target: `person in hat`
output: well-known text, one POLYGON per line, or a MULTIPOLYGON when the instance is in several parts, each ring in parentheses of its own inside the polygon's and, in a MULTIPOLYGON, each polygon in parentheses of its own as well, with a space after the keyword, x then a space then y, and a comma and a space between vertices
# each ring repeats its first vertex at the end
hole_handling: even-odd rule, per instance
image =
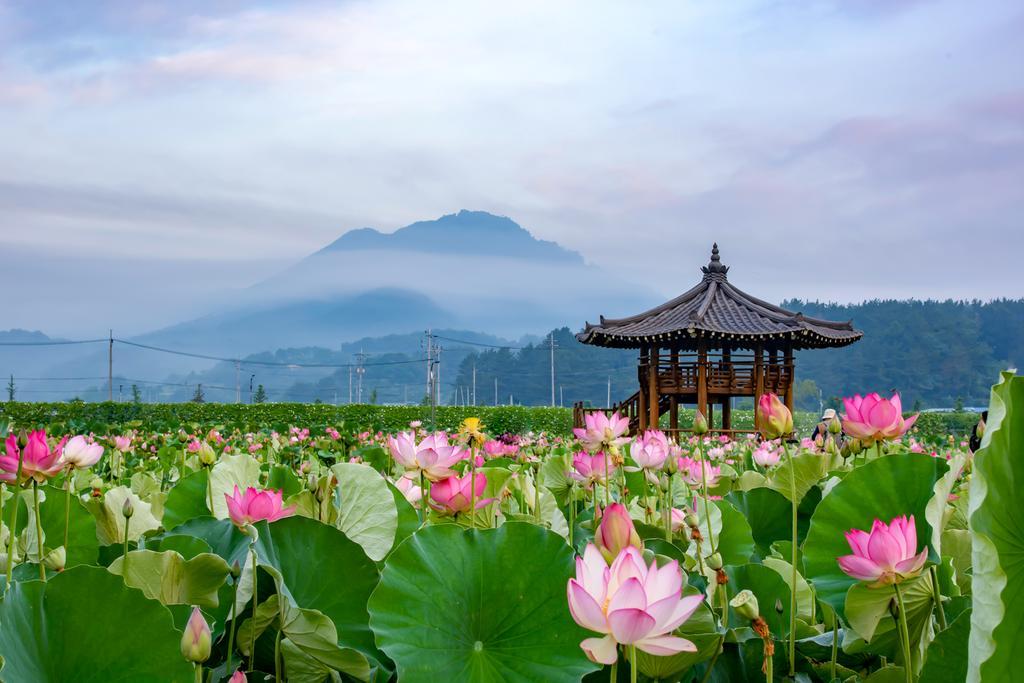
MULTIPOLYGON (((831 408, 827 408, 823 413, 810 438, 817 443, 819 443, 819 438, 822 445, 829 437, 829 425, 834 420, 839 420, 836 411, 831 408)), ((841 445, 841 431, 835 438, 837 447, 841 445)))

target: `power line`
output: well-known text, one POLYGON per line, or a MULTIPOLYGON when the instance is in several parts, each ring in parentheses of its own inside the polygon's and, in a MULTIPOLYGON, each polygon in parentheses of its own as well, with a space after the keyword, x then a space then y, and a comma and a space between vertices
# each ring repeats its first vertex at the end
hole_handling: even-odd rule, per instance
MULTIPOLYGON (((342 368, 359 367, 359 365, 351 363, 317 363, 283 362, 268 361, 222 357, 192 352, 183 351, 133 342, 115 338, 114 342, 148 350, 176 355, 231 363, 238 362, 244 365, 254 365, 272 367, 305 368, 342 368)), ((418 358, 396 361, 383 361, 375 363, 363 363, 361 367, 396 365, 416 363, 422 362, 426 359, 418 358)))
POLYGON ((77 340, 62 340, 27 342, 0 342, 0 346, 49 346, 72 345, 98 343, 109 341, 105 338, 103 339, 77 340))

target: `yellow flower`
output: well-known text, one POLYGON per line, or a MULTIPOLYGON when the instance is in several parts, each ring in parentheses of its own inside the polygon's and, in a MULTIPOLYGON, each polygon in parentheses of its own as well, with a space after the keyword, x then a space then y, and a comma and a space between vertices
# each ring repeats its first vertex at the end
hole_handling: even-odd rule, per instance
POLYGON ((464 435, 473 442, 473 445, 480 446, 485 442, 487 438, 483 432, 484 426, 478 417, 469 417, 464 419, 459 429, 459 434, 464 435))

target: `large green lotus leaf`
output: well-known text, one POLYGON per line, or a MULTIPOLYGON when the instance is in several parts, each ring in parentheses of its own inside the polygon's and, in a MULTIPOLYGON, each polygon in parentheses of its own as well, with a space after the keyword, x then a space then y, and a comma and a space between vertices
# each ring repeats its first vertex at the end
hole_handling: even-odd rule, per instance
POLYGON ((322 683, 330 677, 331 669, 303 651, 287 638, 283 638, 281 642, 281 654, 288 683, 322 683))
POLYGON ((943 552, 941 545, 942 536, 945 529, 944 522, 950 515, 945 514, 949 504, 948 499, 964 466, 965 458, 964 454, 958 454, 948 460, 949 469, 936 483, 933 491, 933 495, 926 508, 925 516, 932 529, 931 545, 937 555, 941 556, 943 552))
MULTIPOLYGON (((797 608, 797 618, 809 623, 814 623, 815 605, 815 597, 810 586, 804 577, 798 572, 796 576, 797 608)), ((783 579, 791 590, 793 589, 792 583, 792 563, 777 557, 767 557, 761 562, 766 566, 776 571, 783 579)))
POLYGON ((160 528, 160 521, 153 515, 151 504, 143 501, 126 486, 118 486, 106 492, 102 499, 94 499, 89 502, 89 508, 96 520, 97 535, 101 545, 109 545, 123 543, 126 529, 126 519, 122 511, 125 500, 131 497, 134 513, 128 520, 128 541, 137 542, 141 536, 147 532, 160 528))
POLYGON ((814 487, 827 473, 828 460, 824 456, 808 452, 798 454, 794 453, 789 457, 784 456, 772 472, 769 482, 770 488, 779 492, 788 499, 792 501, 791 480, 795 481, 795 493, 797 502, 801 501, 810 489, 814 487), (791 472, 790 457, 792 461, 792 474, 791 472))
POLYGON ((402 683, 449 681, 576 681, 598 667, 588 660, 578 644, 592 635, 574 624, 565 600, 567 580, 574 575, 574 554, 559 535, 528 523, 508 522, 497 529, 465 530, 455 525, 429 526, 417 532, 392 553, 370 602, 371 625, 383 650, 395 660, 402 683))
POLYGON ((266 488, 270 490, 281 490, 286 497, 296 494, 303 489, 303 484, 298 478, 293 469, 284 465, 274 465, 269 470, 266 488))
MULTIPOLYGON (((93 565, 97 563, 99 548, 96 529, 96 520, 77 496, 73 494, 70 501, 70 516, 68 530, 68 551, 65 564, 66 568, 82 564, 93 565)), ((49 551, 64 545, 66 492, 52 485, 40 489, 40 516, 43 533, 44 547, 49 551)), ((36 558, 34 506, 31 489, 20 492, 17 531, 23 535, 23 549, 29 550, 29 557, 36 558)), ((9 513, 5 513, 5 523, 10 521, 9 513)))
MULTIPOLYGON (((715 618, 709 606, 705 600, 694 613, 674 634, 687 639, 697 647, 697 652, 683 652, 669 656, 656 656, 637 650, 638 669, 641 673, 656 680, 670 679, 674 675, 711 658, 717 650, 720 644, 721 637, 717 630, 715 618)), ((684 595, 695 595, 701 592, 687 585, 684 589, 684 595)))
POLYGON ((339 647, 336 627, 331 620, 318 611, 299 608, 287 601, 281 603, 279 595, 275 594, 259 604, 255 619, 247 619, 238 630, 237 641, 242 652, 248 656, 253 630, 255 628, 257 638, 272 622, 294 646, 326 667, 337 670, 364 681, 369 680, 371 671, 367 658, 361 653, 353 649, 339 647))
POLYGON ((886 522, 900 515, 914 515, 919 545, 931 539, 931 529, 926 520, 925 509, 933 494, 933 488, 948 468, 944 461, 926 454, 907 453, 882 457, 860 466, 846 475, 818 505, 812 517, 807 536, 803 544, 804 575, 811 581, 819 600, 828 603, 844 620, 846 592, 858 582, 841 571, 836 558, 852 553, 844 535, 851 529, 870 530, 876 517, 886 522))
POLYGON ((116 575, 123 576, 127 585, 140 589, 148 597, 157 600, 165 605, 182 604, 213 608, 219 606, 218 591, 230 573, 230 568, 224 559, 212 553, 202 553, 188 560, 175 551, 158 552, 147 550, 130 551, 127 556, 127 571, 125 571, 126 557, 117 558, 107 569, 116 575))
POLYGON ((397 512, 397 527, 393 547, 396 547, 418 529, 420 525, 418 511, 413 507, 399 490, 392 484, 388 481, 388 487, 391 493, 397 512))
POLYGON ((768 488, 762 487, 744 491, 734 491, 726 497, 744 516, 750 526, 758 555, 762 558, 770 556, 772 542, 780 540, 790 540, 792 535, 791 526, 791 504, 787 498, 778 492, 768 488))
POLYGON ((0 679, 12 683, 107 683, 111 681, 131 681, 135 683, 189 683, 194 680, 193 667, 182 658, 180 651, 181 632, 174 629, 170 612, 156 601, 145 598, 141 592, 125 586, 120 578, 101 568, 80 566, 58 573, 47 583, 33 581, 13 584, 0 604, 0 655, 4 661, 0 679))
POLYGON ((1015 680, 1020 674, 1020 656, 1024 649, 1024 629, 1021 624, 1024 613, 1024 496, 1020 495, 1024 478, 1024 378, 1004 372, 1000 382, 993 387, 986 430, 981 447, 975 455, 969 505, 970 525, 972 536, 972 588, 973 604, 968 677, 969 682, 1015 680))
MULTIPOLYGON (((848 591, 845 604, 845 612, 851 630, 862 639, 869 642, 862 649, 878 654, 900 655, 897 627, 890 613, 890 605, 895 599, 895 593, 891 586, 873 588, 859 582, 848 591)), ((916 578, 901 584, 907 615, 908 628, 913 644, 925 639, 925 648, 932 637, 932 619, 934 604, 930 575, 926 573, 916 578)))
POLYGON ((541 485, 551 491, 556 497, 560 505, 564 505, 568 502, 569 490, 573 483, 568 474, 569 469, 564 455, 554 455, 547 458, 540 467, 539 474, 541 485))
POLYGON ((167 532, 160 537, 150 539, 150 543, 157 542, 162 543, 166 540, 181 537, 191 537, 199 539, 207 543, 212 551, 224 559, 230 567, 236 560, 243 567, 246 562, 246 557, 251 539, 240 531, 233 523, 226 519, 221 520, 207 516, 192 519, 176 527, 173 531, 167 532))
POLYGON ((394 499, 386 481, 377 471, 367 465, 345 462, 332 465, 331 470, 337 480, 338 515, 335 524, 347 537, 359 544, 372 560, 379 561, 389 553, 394 544, 398 523, 398 515, 394 499))
POLYGON ((373 634, 370 630, 367 603, 380 578, 377 568, 360 546, 333 527, 307 518, 295 516, 279 520, 269 525, 264 521, 257 524, 259 539, 256 545, 258 560, 261 566, 274 568, 280 576, 278 590, 297 607, 319 611, 332 621, 337 629, 339 646, 355 649, 379 662, 387 662, 375 645, 373 634))
POLYGON ((225 494, 232 494, 236 485, 243 491, 248 487, 254 487, 258 486, 261 469, 259 462, 249 455, 244 453, 238 454, 223 454, 211 470, 209 480, 210 495, 212 496, 213 516, 219 519, 229 518, 225 494))
MULTIPOLYGON (((774 635, 779 638, 785 637, 789 631, 789 622, 791 593, 785 580, 774 570, 759 564, 747 564, 740 566, 730 566, 725 568, 729 580, 726 585, 730 599, 744 589, 750 590, 757 598, 761 615, 774 635)), ((729 612, 730 616, 729 623, 732 627, 749 626, 749 621, 739 616, 730 605, 729 612)))
POLYGON ((971 623, 971 610, 969 609, 957 617, 945 630, 938 633, 928 648, 925 661, 919 679, 922 683, 961 683, 966 680, 968 671, 968 647, 971 623))
POLYGON ((203 469, 189 474, 177 482, 169 491, 164 506, 162 524, 165 529, 170 530, 195 517, 207 516, 211 514, 208 501, 208 486, 209 476, 207 471, 203 469))
MULTIPOLYGON (((742 513, 726 500, 713 501, 706 513, 703 499, 698 498, 697 503, 697 513, 700 523, 699 529, 705 537, 700 547, 704 557, 710 554, 710 547, 707 535, 707 519, 706 514, 710 514, 710 521, 715 543, 715 550, 721 554, 723 563, 737 565, 747 563, 754 552, 755 546, 750 526, 742 513)), ((696 543, 691 540, 688 549, 689 554, 696 557, 696 543)), ((657 535, 662 536, 664 531, 659 531, 657 535)))

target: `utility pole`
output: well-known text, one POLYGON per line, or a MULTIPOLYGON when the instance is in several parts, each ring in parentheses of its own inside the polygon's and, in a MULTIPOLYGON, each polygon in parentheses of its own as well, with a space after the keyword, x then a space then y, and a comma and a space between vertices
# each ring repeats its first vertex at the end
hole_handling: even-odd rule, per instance
POLYGON ((348 394, 348 403, 351 404, 353 396, 352 392, 353 384, 353 368, 351 364, 349 364, 349 371, 348 394))
POLYGON ((551 401, 551 407, 555 407, 555 353, 554 353, 556 345, 553 336, 553 330, 549 335, 550 357, 551 401))
POLYGON ((236 393, 235 402, 236 404, 241 403, 241 396, 240 373, 240 360, 235 359, 235 375, 236 393))
POLYGON ((112 376, 113 354, 113 344, 112 329, 109 329, 108 363, 108 402, 113 402, 112 385, 112 376))
POLYGON ((564 407, 564 387, 563 385, 559 385, 559 403, 560 407, 564 407))
POLYGON ((476 367, 474 362, 472 369, 472 404, 475 408, 476 404, 476 367))
POLYGON ((435 390, 437 394, 437 404, 443 405, 443 396, 441 386, 441 357, 442 347, 438 344, 434 346, 435 364, 436 368, 435 375, 435 390))
POLYGON ((250 377, 249 384, 249 404, 253 404, 253 384, 255 375, 253 372, 250 377))
POLYGON ((606 407, 611 408, 611 377, 609 374, 607 382, 607 392, 606 407))
POLYGON ((357 363, 356 369, 357 381, 357 402, 362 404, 362 383, 363 375, 365 372, 363 365, 366 355, 362 350, 356 355, 357 363))
POLYGON ((498 404, 498 380, 497 375, 494 380, 494 405, 497 406, 498 404))

